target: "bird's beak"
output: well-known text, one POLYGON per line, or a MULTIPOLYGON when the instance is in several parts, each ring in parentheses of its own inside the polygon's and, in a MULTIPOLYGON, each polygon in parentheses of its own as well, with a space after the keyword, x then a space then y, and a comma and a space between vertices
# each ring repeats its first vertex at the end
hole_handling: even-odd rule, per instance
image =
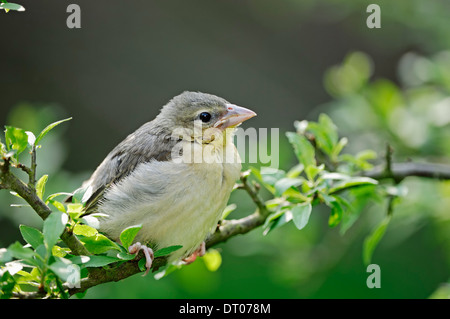
POLYGON ((242 107, 232 104, 227 104, 227 112, 215 123, 214 127, 222 129, 225 129, 230 127, 234 127, 251 118, 257 115, 256 113, 246 108, 242 107))

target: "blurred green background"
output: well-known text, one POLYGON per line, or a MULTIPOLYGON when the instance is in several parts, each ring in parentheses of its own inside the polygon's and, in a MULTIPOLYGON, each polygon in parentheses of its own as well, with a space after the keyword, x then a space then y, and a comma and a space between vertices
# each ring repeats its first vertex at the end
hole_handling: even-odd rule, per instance
MULTIPOLYGON (((46 139, 38 153, 38 174, 50 174, 46 192, 72 191, 81 184, 115 145, 140 125, 156 116, 160 108, 173 96, 185 90, 209 92, 256 111, 259 115, 243 126, 261 128, 280 128, 280 168, 286 169, 295 163, 295 157, 283 133, 293 129, 293 120, 316 119, 320 112, 326 112, 338 125, 341 135, 349 138, 348 152, 372 148, 382 157, 387 141, 395 148, 394 159, 449 163, 450 153, 450 26, 450 0, 372 1, 381 6, 381 29, 369 29, 366 25, 368 1, 352 0, 263 0, 88 1, 80 0, 82 29, 66 28, 66 6, 74 1, 21 0, 26 12, 0 13, 0 27, 4 34, 1 45, 2 64, 0 74, 0 123, 19 126, 36 133, 53 121, 72 115, 73 120, 55 129, 46 139)), ((422 298, 444 295, 450 267, 450 183, 410 178, 403 182, 409 193, 395 206, 394 218, 372 260, 381 266, 381 289, 369 289, 366 285, 367 272, 361 257, 363 239, 383 216, 386 206, 384 202, 371 204, 345 236, 327 226, 328 213, 316 208, 306 229, 299 231, 290 223, 263 237, 260 228, 244 236, 238 236, 219 246, 224 262, 216 272, 207 271, 202 259, 161 280, 137 275, 118 283, 109 283, 89 290, 85 298, 422 298)), ((0 194, 0 248, 20 239, 18 224, 40 226, 39 218, 30 209, 8 207, 19 200, 3 190, 0 194)), ((230 217, 238 217, 253 212, 254 206, 241 191, 234 191, 231 201, 239 207, 230 217)))

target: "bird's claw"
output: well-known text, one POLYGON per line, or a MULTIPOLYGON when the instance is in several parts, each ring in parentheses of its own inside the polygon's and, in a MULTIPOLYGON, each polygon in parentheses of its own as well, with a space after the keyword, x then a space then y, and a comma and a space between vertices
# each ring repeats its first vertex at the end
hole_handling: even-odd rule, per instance
POLYGON ((147 275, 152 266, 153 258, 154 260, 154 255, 153 250, 145 245, 143 245, 139 242, 137 242, 129 246, 128 251, 129 249, 129 253, 138 255, 139 251, 142 250, 146 259, 145 268, 146 266, 146 271, 144 275, 144 276, 147 275))
POLYGON ((205 255, 206 251, 206 246, 204 240, 197 249, 189 256, 183 259, 182 260, 187 264, 189 264, 195 261, 197 257, 201 257, 205 255))

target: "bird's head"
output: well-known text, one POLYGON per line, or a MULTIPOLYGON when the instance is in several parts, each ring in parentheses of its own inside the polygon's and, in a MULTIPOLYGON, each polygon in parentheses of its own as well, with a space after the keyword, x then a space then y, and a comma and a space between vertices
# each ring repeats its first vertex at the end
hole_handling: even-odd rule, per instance
MULTIPOLYGON (((205 132, 220 132, 225 136, 224 131, 235 128, 244 121, 256 116, 256 113, 246 108, 232 104, 224 99, 214 95, 197 92, 185 92, 175 97, 167 104, 162 109, 156 120, 163 124, 172 131, 177 129, 182 130, 189 130, 196 135, 201 134, 205 141, 205 132)), ((211 133, 206 133, 206 135, 211 135, 211 133)))

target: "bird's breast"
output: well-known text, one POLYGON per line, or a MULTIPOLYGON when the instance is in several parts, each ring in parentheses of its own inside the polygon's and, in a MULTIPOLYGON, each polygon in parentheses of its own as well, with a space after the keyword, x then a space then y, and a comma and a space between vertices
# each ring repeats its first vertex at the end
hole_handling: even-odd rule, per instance
POLYGON ((155 161, 139 164, 132 173, 110 188, 105 194, 104 199, 99 207, 99 211, 109 216, 101 221, 100 229, 114 239, 118 239, 121 231, 127 227, 138 224, 142 224, 142 228, 135 239, 142 242, 149 242, 161 248, 173 245, 183 245, 182 249, 174 253, 174 258, 181 257, 192 252, 216 226, 221 214, 227 203, 232 189, 241 169, 239 157, 233 145, 231 152, 235 160, 224 160, 223 154, 211 153, 215 160, 208 162, 183 162, 169 161, 163 162, 155 161))

